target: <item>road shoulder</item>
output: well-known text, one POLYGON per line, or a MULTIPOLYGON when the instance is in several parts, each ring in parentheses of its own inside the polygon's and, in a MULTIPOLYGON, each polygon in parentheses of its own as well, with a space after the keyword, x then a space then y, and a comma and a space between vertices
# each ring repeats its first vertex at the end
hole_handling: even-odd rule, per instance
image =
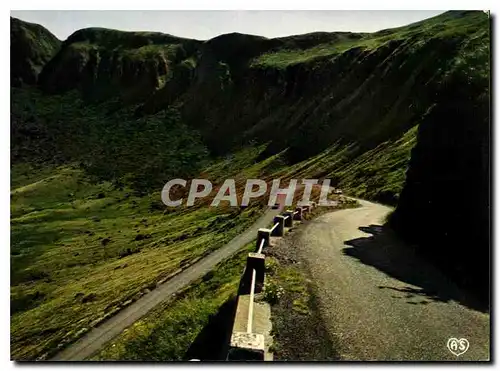
MULTIPOLYGON (((297 245, 298 237, 303 232, 310 220, 333 210, 324 208, 318 208, 305 220, 288 231, 285 237, 273 241, 273 245, 266 252, 266 280, 264 292, 264 297, 271 305, 271 313, 274 360, 279 361, 334 361, 339 360, 338 347, 328 333, 319 309, 317 300, 306 264, 300 257, 300 251, 297 245)), ((343 205, 350 207, 354 205, 343 205)))

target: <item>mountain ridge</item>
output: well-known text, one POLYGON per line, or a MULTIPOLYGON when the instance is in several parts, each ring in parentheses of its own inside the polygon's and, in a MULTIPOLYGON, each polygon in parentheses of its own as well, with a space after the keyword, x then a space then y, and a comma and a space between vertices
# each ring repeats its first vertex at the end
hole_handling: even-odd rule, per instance
POLYGON ((11 39, 11 44, 10 48, 11 54, 11 86, 21 86, 23 83, 32 85, 37 83, 38 75, 44 66, 52 57, 60 47, 61 41, 48 30, 42 26, 34 23, 25 22, 16 18, 10 17, 11 39))
POLYGON ((271 156, 284 152, 286 162, 295 163, 317 155, 336 143, 342 147, 356 145, 359 154, 371 150, 387 140, 396 140, 417 123, 433 103, 433 90, 437 91, 469 38, 482 32, 489 19, 483 12, 453 11, 411 25, 372 34, 368 37, 350 33, 316 33, 274 39, 231 33, 202 42, 153 33, 159 38, 167 37, 169 44, 156 44, 141 33, 119 32, 95 28, 80 30, 72 34, 57 53, 45 66, 40 75, 40 87, 44 92, 61 94, 77 89, 84 100, 97 103, 115 100, 115 108, 131 107, 136 117, 145 117, 166 110, 177 110, 183 123, 200 133, 207 148, 216 157, 253 143, 268 144, 263 156, 271 156), (298 41, 299 49, 289 49, 290 41, 298 41), (336 39, 333 44, 324 44, 324 37, 336 39), (112 51, 105 46, 114 42, 112 51), (399 90, 392 88, 404 81, 399 90))

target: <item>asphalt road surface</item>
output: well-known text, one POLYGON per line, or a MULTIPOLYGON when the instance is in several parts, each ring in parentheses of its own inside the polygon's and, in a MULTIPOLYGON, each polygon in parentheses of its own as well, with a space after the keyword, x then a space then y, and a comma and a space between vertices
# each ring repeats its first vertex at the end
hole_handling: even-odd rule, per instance
POLYGON ((170 298, 177 292, 196 280, 200 278, 213 269, 217 264, 233 255, 244 246, 256 238, 258 229, 270 226, 274 217, 280 213, 282 206, 277 209, 270 209, 254 223, 251 227, 222 247, 206 257, 200 260, 147 294, 106 321, 89 332, 77 341, 64 349, 49 361, 80 361, 90 357, 96 353, 108 342, 118 335, 125 329, 130 326, 161 302, 170 298))
POLYGON ((411 247, 404 245, 388 228, 383 228, 384 218, 391 208, 361 200, 362 207, 325 214, 305 225, 303 232, 296 236, 300 255, 310 272, 313 287, 318 297, 319 311, 342 360, 368 360, 391 361, 411 360, 436 361, 489 360, 490 315, 477 310, 477 305, 435 268, 415 255, 411 247), (467 339, 469 346, 466 352, 458 356, 451 353, 447 346, 449 338, 467 339))

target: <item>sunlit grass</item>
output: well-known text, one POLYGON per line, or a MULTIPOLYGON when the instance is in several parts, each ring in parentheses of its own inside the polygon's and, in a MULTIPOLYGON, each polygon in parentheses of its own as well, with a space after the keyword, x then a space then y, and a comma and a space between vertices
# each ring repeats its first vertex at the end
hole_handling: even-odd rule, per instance
MULTIPOLYGON (((244 210, 237 209, 197 207, 166 211, 157 208, 159 193, 136 198, 129 189, 117 190, 108 183, 90 183, 80 170, 68 166, 44 171, 44 178, 34 173, 35 182, 15 180, 18 186, 11 192, 11 304, 12 356, 17 359, 31 358, 53 349, 61 342, 70 340, 93 325, 124 302, 136 297, 147 288, 152 289, 158 280, 186 265, 192 260, 218 248, 248 226, 260 214, 251 207, 244 210)), ((18 170, 14 165, 13 175, 18 170)))
POLYGON ((247 253, 254 250, 254 243, 250 243, 238 254, 217 266, 210 275, 195 282, 175 301, 161 304, 151 312, 126 330, 91 359, 94 360, 135 360, 152 361, 185 360, 187 350, 201 330, 208 324, 210 317, 216 314, 222 304, 236 295, 237 289, 246 260, 247 253))

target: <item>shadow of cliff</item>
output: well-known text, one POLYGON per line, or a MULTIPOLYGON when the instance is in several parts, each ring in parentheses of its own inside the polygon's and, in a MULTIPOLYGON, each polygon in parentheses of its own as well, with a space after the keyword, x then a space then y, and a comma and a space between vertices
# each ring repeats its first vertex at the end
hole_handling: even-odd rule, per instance
POLYGON ((211 317, 208 324, 205 326, 195 339, 187 351, 184 357, 185 360, 196 359, 203 361, 224 361, 226 358, 236 309, 237 299, 238 298, 234 297, 229 299, 219 308, 218 312, 211 317))
POLYGON ((393 230, 386 226, 376 225, 358 227, 360 230, 372 236, 343 241, 348 247, 344 248, 343 253, 359 260, 359 262, 373 267, 400 281, 416 287, 407 286, 403 288, 384 286, 377 286, 381 289, 394 291, 400 296, 394 295, 393 298, 410 299, 422 299, 418 301, 408 301, 409 304, 427 304, 431 302, 447 302, 452 300, 470 308, 481 311, 488 311, 472 294, 459 289, 449 278, 429 262, 419 255, 413 247, 404 244, 395 234, 393 230))

